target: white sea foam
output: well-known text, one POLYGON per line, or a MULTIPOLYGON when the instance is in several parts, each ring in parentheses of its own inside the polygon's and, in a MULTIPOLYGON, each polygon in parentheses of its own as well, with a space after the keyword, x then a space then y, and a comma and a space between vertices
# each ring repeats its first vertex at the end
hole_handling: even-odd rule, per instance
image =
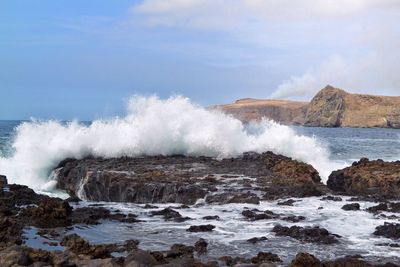
POLYGON ((330 162, 328 150, 315 139, 297 134, 292 128, 278 124, 268 120, 245 126, 238 120, 219 111, 205 109, 192 103, 186 98, 178 96, 162 100, 156 97, 133 97, 129 103, 126 117, 97 120, 88 125, 77 122, 63 123, 56 121, 35 121, 25 122, 17 127, 15 137, 12 145, 15 152, 11 158, 0 158, 0 173, 7 175, 10 181, 30 186, 36 189, 42 189, 49 186, 48 179, 50 170, 56 166, 58 162, 67 157, 82 158, 89 155, 108 157, 151 155, 161 154, 166 155, 177 154, 210 156, 220 158, 237 156, 246 151, 254 151, 258 152, 271 151, 298 159, 311 164, 320 172, 321 176, 325 179, 332 170, 343 166, 330 162))

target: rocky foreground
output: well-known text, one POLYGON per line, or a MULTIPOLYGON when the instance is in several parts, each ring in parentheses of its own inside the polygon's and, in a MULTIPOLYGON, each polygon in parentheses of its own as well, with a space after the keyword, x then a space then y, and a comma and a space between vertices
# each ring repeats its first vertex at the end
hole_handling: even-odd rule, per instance
MULTIPOLYGON (((161 156, 154 157, 109 159, 89 158, 80 160, 66 159, 55 169, 58 181, 58 187, 67 191, 71 197, 65 200, 38 194, 25 186, 9 184, 4 176, 0 176, 0 266, 184 266, 294 266, 298 267, 341 266, 400 266, 400 259, 394 260, 377 259, 372 262, 358 255, 345 255, 333 260, 323 260, 323 255, 312 255, 307 251, 301 252, 288 262, 268 250, 262 250, 250 257, 220 255, 216 257, 208 257, 210 250, 207 238, 200 238, 188 244, 174 244, 166 251, 150 251, 141 249, 140 240, 130 239, 120 243, 92 244, 74 233, 68 233, 68 229, 100 224, 106 221, 135 225, 146 223, 135 214, 108 209, 97 205, 85 206, 75 205, 83 198, 90 200, 140 203, 150 216, 160 216, 166 221, 178 223, 191 222, 186 233, 212 233, 215 228, 213 221, 219 221, 218 216, 206 216, 210 223, 200 225, 190 218, 183 216, 178 208, 170 207, 158 209, 155 203, 180 203, 182 209, 204 205, 223 205, 229 203, 241 203, 257 205, 262 201, 276 200, 281 207, 292 206, 297 200, 290 199, 318 196, 325 201, 339 201, 346 196, 352 196, 352 201, 341 208, 351 213, 361 209, 357 199, 378 202, 365 210, 375 216, 387 216, 387 212, 400 213, 400 205, 397 201, 400 188, 400 162, 371 161, 363 159, 349 167, 332 173, 326 186, 321 183, 317 171, 310 165, 268 152, 262 154, 246 153, 240 158, 220 160, 205 157, 161 156), (49 245, 61 248, 49 251, 26 246, 26 230, 29 226, 37 229, 36 236, 45 238, 49 245)), ((275 220, 287 222, 286 226, 277 223, 271 231, 273 235, 319 246, 333 246, 344 242, 342 237, 316 225, 312 227, 296 225, 307 218, 303 216, 285 215, 272 211, 246 207, 241 212, 242 220, 254 223, 275 220)), ((384 223, 368 234, 376 237, 389 238, 392 242, 380 246, 399 246, 400 223, 384 223)), ((262 236, 249 239, 248 243, 256 246, 268 238, 262 236)))
POLYGON ((352 94, 340 89, 328 85, 323 89, 318 92, 310 102, 304 102, 284 100, 273 100, 245 99, 239 100, 232 104, 222 105, 216 107, 226 112, 233 115, 244 122, 257 121, 264 117, 278 122, 282 124, 324 127, 367 127, 400 128, 400 97, 379 96, 360 94, 352 94))

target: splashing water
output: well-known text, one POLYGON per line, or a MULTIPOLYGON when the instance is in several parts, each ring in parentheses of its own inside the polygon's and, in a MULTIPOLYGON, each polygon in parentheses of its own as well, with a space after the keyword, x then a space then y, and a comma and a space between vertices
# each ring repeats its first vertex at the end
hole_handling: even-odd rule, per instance
POLYGON ((89 126, 78 122, 62 123, 58 121, 38 121, 24 122, 17 127, 15 136, 12 146, 15 152, 10 158, 0 158, 0 173, 8 175, 10 182, 24 184, 36 189, 49 189, 48 179, 50 171, 63 159, 68 157, 81 158, 89 155, 105 157, 135 156, 144 155, 166 155, 179 154, 195 156, 209 156, 218 158, 235 157, 247 151, 263 152, 270 151, 292 157, 313 165, 325 180, 331 171, 342 166, 330 161, 328 150, 314 138, 296 134, 292 128, 266 120, 246 126, 236 119, 219 111, 209 110, 191 103, 189 99, 179 96, 161 100, 156 97, 133 97, 128 104, 128 111, 126 117, 93 121, 89 126))

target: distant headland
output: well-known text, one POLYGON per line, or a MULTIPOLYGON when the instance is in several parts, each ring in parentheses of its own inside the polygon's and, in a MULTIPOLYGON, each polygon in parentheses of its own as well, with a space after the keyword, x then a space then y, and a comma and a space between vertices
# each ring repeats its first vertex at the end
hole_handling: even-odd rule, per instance
POLYGON ((297 125, 321 127, 363 127, 368 128, 372 127, 387 128, 400 128, 400 96, 380 96, 349 93, 343 90, 327 85, 314 96, 311 102, 305 102, 285 100, 265 99, 253 99, 249 98, 237 100, 236 103, 216 106, 213 108, 218 108, 229 114, 231 114, 242 121, 247 122, 260 120, 265 117, 286 125, 297 125))

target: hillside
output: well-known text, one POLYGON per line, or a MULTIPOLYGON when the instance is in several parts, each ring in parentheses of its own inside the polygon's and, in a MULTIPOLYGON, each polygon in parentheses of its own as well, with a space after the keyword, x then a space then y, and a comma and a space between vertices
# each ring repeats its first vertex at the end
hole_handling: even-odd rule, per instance
POLYGON ((337 88, 328 85, 317 93, 310 102, 306 102, 283 100, 268 100, 252 99, 248 98, 239 100, 232 104, 222 105, 216 107, 232 115, 245 122, 262 119, 264 117, 268 118, 283 124, 288 124, 323 127, 371 127, 400 128, 400 97, 379 96, 360 94, 353 94, 337 88))

